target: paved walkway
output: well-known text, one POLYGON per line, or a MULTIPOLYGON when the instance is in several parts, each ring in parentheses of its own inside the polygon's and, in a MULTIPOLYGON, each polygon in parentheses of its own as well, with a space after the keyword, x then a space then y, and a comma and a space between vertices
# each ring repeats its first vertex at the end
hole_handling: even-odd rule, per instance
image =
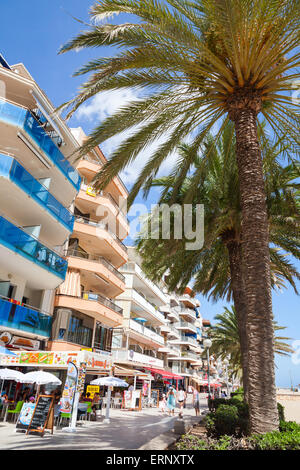
MULTIPOLYGON (((110 415, 111 421, 109 425, 101 421, 93 422, 83 422, 78 425, 76 433, 68 433, 59 429, 54 429, 54 434, 46 433, 42 439, 40 436, 32 435, 27 436, 23 433, 15 432, 15 425, 8 423, 0 423, 0 449, 29 450, 33 449, 48 450, 69 450, 73 449, 80 450, 127 450, 138 449, 161 434, 173 431, 174 423, 178 416, 178 408, 174 417, 170 417, 166 414, 162 414, 158 409, 150 408, 138 412, 116 409, 111 409, 110 415)), ((184 417, 196 422, 200 420, 196 416, 191 404, 191 399, 189 396, 187 407, 184 411, 184 417)), ((203 400, 202 407, 206 407, 205 400, 203 400)))

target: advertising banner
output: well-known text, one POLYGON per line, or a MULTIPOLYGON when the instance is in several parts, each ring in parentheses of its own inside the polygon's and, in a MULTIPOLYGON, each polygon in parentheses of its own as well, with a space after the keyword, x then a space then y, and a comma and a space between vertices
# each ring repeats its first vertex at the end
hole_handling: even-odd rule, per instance
POLYGON ((68 365, 67 376, 62 396, 61 400, 61 404, 60 411, 63 413, 70 413, 72 412, 74 397, 77 385, 78 373, 78 369, 74 363, 70 362, 68 365))

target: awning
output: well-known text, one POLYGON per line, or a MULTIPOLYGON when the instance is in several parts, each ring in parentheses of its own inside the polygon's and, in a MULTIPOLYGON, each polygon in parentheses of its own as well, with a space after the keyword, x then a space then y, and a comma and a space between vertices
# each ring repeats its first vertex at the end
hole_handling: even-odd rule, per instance
POLYGON ((116 365, 115 368, 114 374, 117 376, 130 376, 134 377, 135 376, 140 379, 147 380, 151 380, 151 376, 150 376, 146 373, 144 373, 138 370, 133 369, 118 365, 116 365))
POLYGON ((147 367, 143 367, 147 370, 148 370, 153 373, 157 374, 162 375, 163 378, 167 378, 171 379, 182 380, 183 378, 182 376, 175 374, 171 372, 160 369, 155 369, 147 367))

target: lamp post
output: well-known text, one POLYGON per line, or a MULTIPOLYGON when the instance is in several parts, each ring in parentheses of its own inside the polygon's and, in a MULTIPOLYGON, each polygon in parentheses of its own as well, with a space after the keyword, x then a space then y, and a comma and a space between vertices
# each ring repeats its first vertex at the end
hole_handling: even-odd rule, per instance
POLYGON ((210 363, 209 350, 212 345, 212 341, 208 338, 204 340, 203 343, 204 348, 207 350, 207 354, 208 370, 208 383, 209 397, 210 395, 210 363))
POLYGON ((225 366, 226 376, 226 381, 227 393, 227 397, 229 397, 229 392, 228 377, 228 366, 229 362, 227 358, 225 358, 223 362, 225 366))

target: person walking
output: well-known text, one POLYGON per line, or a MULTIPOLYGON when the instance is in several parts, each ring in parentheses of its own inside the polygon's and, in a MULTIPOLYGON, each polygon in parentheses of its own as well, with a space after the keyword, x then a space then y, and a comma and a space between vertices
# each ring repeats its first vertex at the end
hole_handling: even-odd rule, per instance
POLYGON ((171 417, 171 413, 173 416, 175 412, 176 400, 176 393, 173 387, 170 387, 166 397, 167 403, 168 412, 171 417))
POLYGON ((193 396, 193 405, 195 410, 196 416, 199 416, 200 412, 200 394, 196 387, 195 389, 194 387, 193 396))
POLYGON ((177 399, 179 406, 179 417, 183 418, 183 408, 185 403, 186 397, 186 393, 183 388, 184 387, 181 387, 177 395, 177 399))

